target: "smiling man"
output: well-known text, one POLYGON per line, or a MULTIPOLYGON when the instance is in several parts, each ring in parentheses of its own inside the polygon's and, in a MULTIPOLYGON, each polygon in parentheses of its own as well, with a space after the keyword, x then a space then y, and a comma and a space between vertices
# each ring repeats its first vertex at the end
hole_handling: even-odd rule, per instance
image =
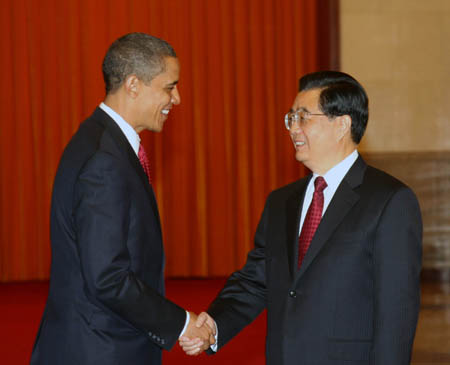
MULTIPOLYGON (((199 314, 198 321, 214 327, 214 318, 218 331, 218 346, 211 350, 217 351, 266 308, 267 318, 266 358, 269 365, 299 364, 304 365, 409 365, 420 304, 419 276, 421 268, 422 223, 418 202, 413 192, 404 184, 388 174, 367 165, 356 150, 368 122, 368 98, 363 88, 353 77, 341 72, 324 71, 305 75, 300 81, 300 89, 284 122, 295 148, 295 158, 313 172, 309 176, 272 192, 268 198, 255 235, 255 247, 249 254, 245 266, 233 274, 206 313, 199 314)), ((200 352, 196 339, 181 338, 181 345, 188 354, 194 355, 200 352)))
POLYGON ((144 130, 160 132, 172 107, 181 103, 177 85, 179 77, 179 62, 173 49, 167 42, 143 33, 132 33, 122 37, 111 45, 103 61, 103 70, 106 92, 106 99, 80 127, 67 146, 62 156, 54 182, 51 212, 51 235, 52 259, 49 295, 31 358, 31 365, 98 365, 102 364, 129 365, 161 365, 161 349, 169 350, 182 334, 201 338, 204 348, 214 342, 213 331, 207 326, 195 327, 196 316, 164 298, 164 254, 158 210, 150 180, 148 158, 140 143, 139 133, 144 130))

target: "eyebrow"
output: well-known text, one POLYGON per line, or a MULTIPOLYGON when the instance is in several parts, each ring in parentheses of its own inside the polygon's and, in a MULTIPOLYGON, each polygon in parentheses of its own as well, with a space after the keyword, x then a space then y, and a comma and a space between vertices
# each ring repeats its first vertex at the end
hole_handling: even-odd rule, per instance
POLYGON ((307 108, 303 107, 301 107, 295 110, 291 108, 289 112, 292 113, 302 111, 306 113, 310 113, 310 112, 307 108))
POLYGON ((174 81, 170 83, 166 85, 168 86, 174 86, 178 84, 178 80, 174 81))

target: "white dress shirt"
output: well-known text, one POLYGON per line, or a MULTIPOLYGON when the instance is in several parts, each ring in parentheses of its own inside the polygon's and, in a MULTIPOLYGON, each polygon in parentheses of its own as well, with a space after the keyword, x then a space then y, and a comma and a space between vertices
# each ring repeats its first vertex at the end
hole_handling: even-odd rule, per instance
MULTIPOLYGON (((358 152, 355 150, 343 160, 325 173, 323 176, 328 186, 323 190, 324 196, 324 204, 322 212, 322 216, 323 216, 337 189, 344 177, 347 173, 358 157, 358 152)), ((319 175, 314 173, 307 187, 304 200, 303 202, 302 211, 299 228, 299 236, 309 207, 311 203, 314 191, 314 181, 319 175)))
MULTIPOLYGON (((140 143, 140 137, 129 123, 124 120, 120 115, 111 108, 102 102, 99 106, 102 110, 110 116, 116 123, 124 134, 137 156, 138 154, 140 143)), ((186 311, 186 317, 185 324, 179 336, 179 337, 183 336, 183 335, 187 328, 188 324, 190 320, 190 315, 188 311, 186 311)))

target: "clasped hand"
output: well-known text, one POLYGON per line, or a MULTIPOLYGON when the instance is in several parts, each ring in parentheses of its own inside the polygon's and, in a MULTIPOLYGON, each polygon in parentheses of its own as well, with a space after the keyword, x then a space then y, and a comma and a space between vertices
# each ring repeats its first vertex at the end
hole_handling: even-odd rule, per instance
POLYGON ((198 316, 191 312, 189 312, 190 316, 189 324, 184 334, 179 340, 180 345, 187 355, 197 356, 198 355, 215 343, 216 327, 214 320, 205 312, 200 313, 198 316))

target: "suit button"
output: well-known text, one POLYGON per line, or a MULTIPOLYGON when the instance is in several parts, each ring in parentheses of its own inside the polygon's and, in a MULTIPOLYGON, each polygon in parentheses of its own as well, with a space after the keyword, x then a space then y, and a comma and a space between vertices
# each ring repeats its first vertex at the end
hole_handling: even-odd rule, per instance
POLYGON ((296 298, 297 297, 297 293, 293 290, 292 289, 289 293, 289 296, 293 298, 296 298))

